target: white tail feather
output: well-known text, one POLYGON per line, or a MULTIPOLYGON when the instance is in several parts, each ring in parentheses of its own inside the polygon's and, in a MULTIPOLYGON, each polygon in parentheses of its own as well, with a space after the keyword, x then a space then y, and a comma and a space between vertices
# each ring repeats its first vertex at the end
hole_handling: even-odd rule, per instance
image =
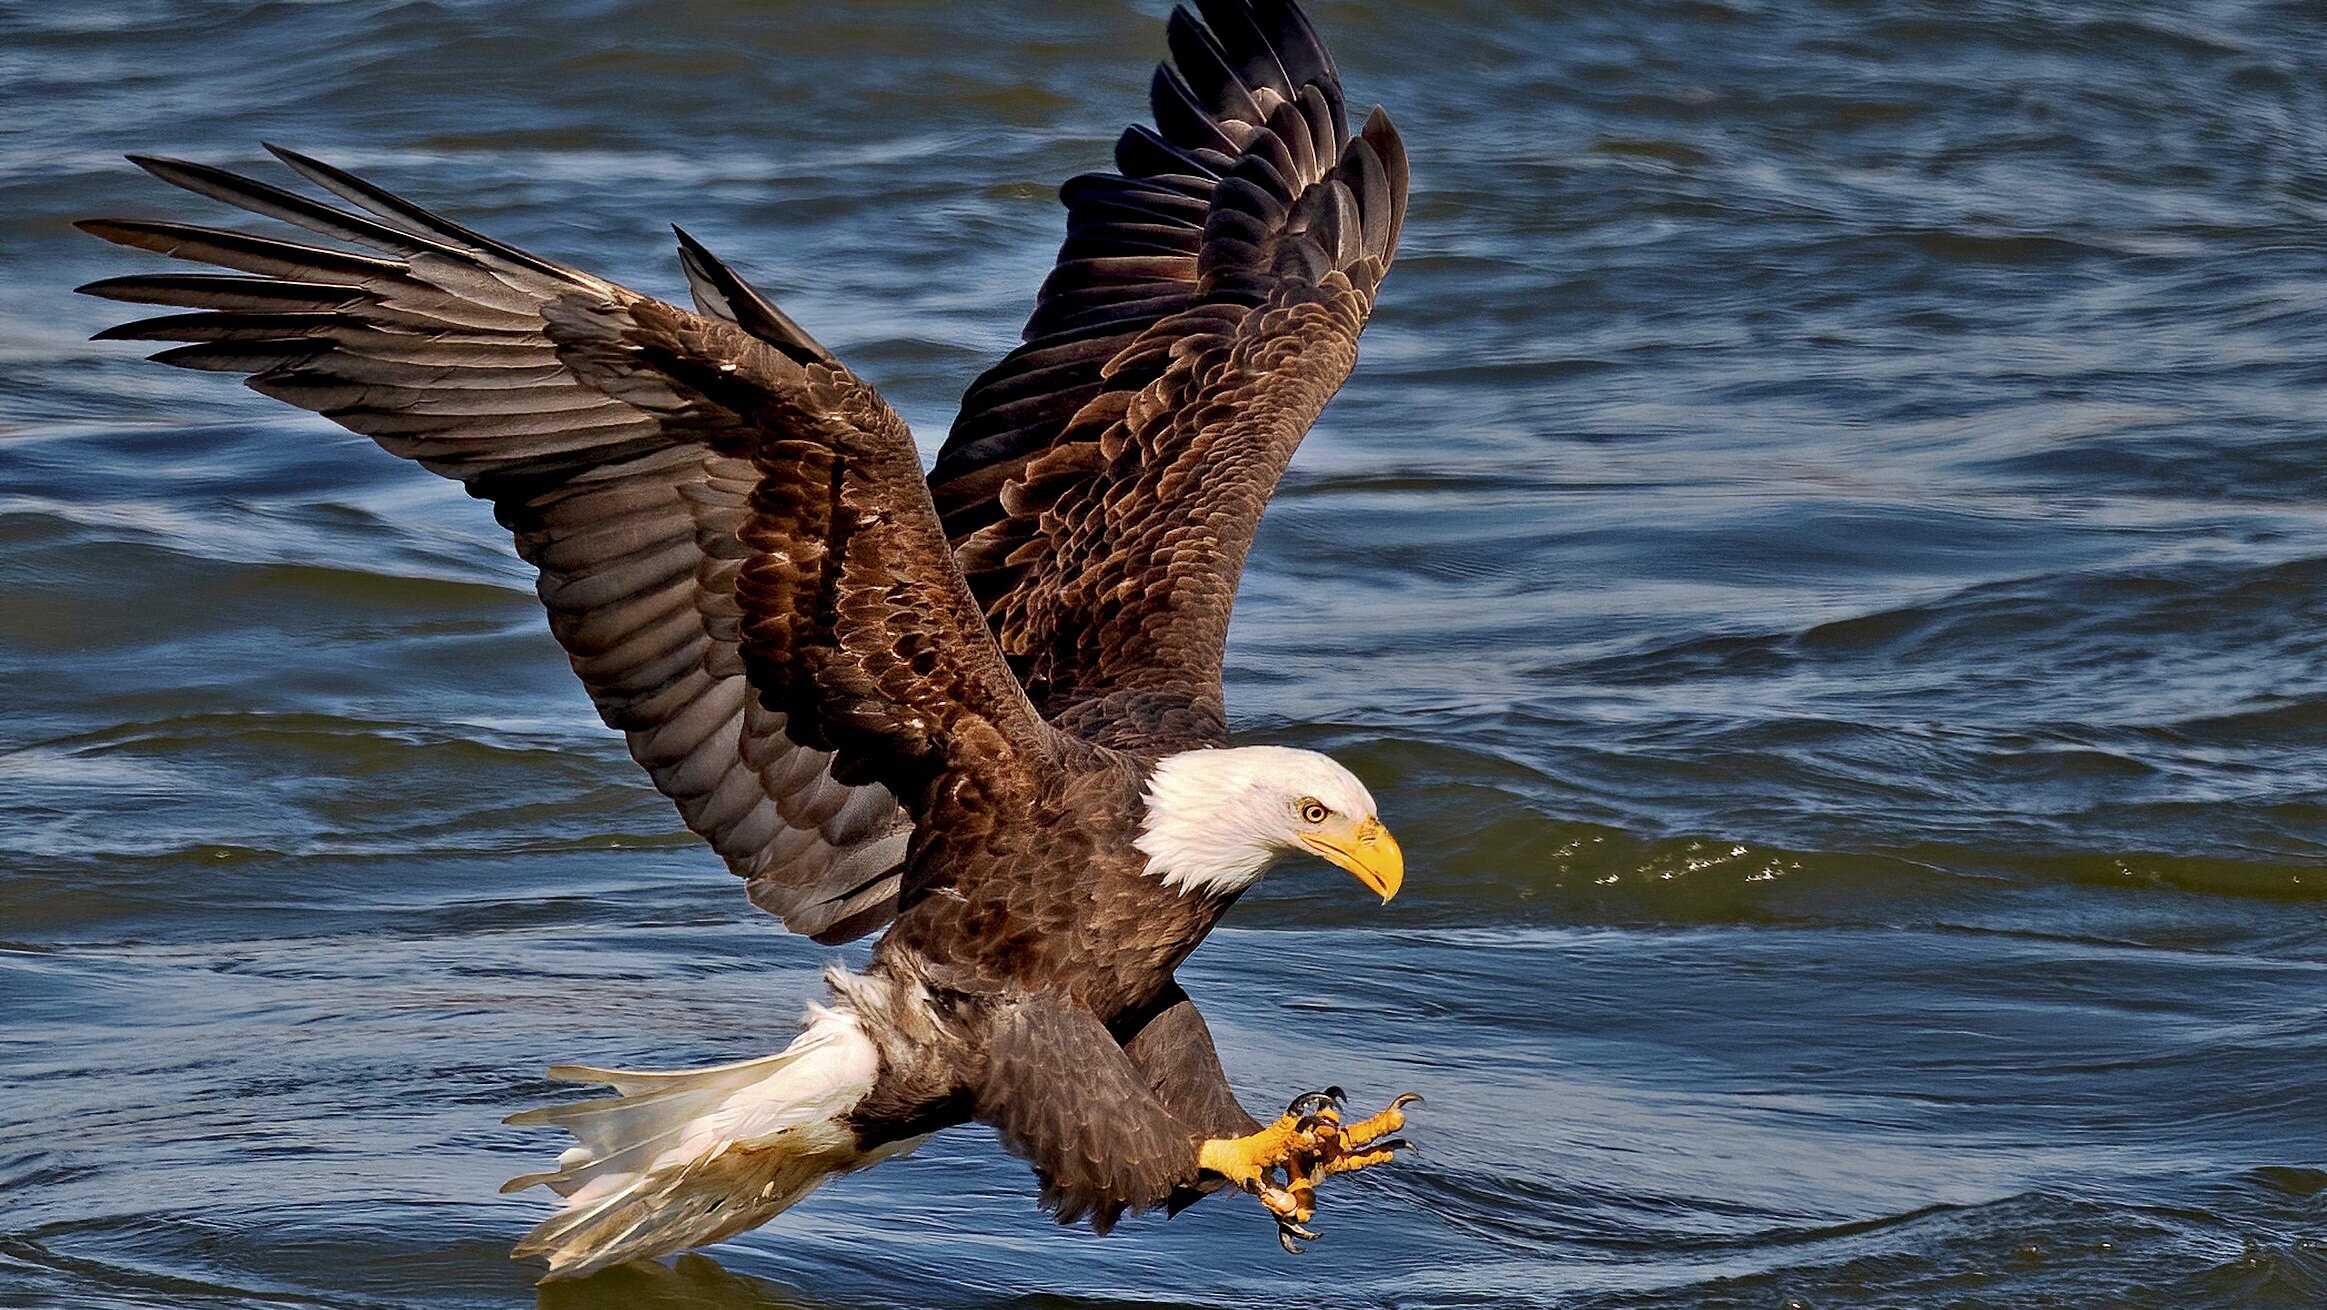
POLYGON ((707 1244, 764 1223, 830 1176, 872 1163, 912 1144, 868 1154, 841 1118, 871 1089, 878 1069, 878 1052, 852 1011, 811 1007, 809 1024, 781 1054, 690 1072, 619 1071, 560 1065, 548 1071, 556 1079, 607 1084, 618 1096, 525 1111, 506 1120, 514 1124, 553 1124, 568 1129, 580 1143, 560 1156, 556 1170, 511 1179, 504 1192, 544 1183, 565 1199, 561 1211, 535 1228, 514 1250, 515 1256, 547 1256, 550 1279, 579 1277, 612 1265, 707 1244))

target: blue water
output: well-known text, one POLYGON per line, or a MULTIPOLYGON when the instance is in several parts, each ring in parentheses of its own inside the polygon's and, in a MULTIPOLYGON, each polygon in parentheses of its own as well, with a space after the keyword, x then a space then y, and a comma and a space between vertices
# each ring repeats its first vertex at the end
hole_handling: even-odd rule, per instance
MULTIPOLYGON (((1096 1239, 1041 1217, 1026 1170, 974 1130, 826 1190, 774 1225, 668 1269, 626 1269, 542 1295, 545 1306, 2306 1307, 2327 1304, 2327 66, 2327 11, 2313 3, 1316 3, 1355 103, 1389 105, 1415 160, 1415 203, 1358 372, 1296 461, 1256 545, 1230 648, 1230 708, 1244 737, 1332 749, 1368 779, 1413 861, 1406 894, 1376 909, 1328 870, 1286 870, 1236 912, 1185 972, 1250 1105, 1334 1081, 1363 1102, 1423 1091, 1415 1159, 1329 1186, 1311 1254, 1285 1258, 1256 1207, 1232 1197, 1096 1239)), ((677 1066, 773 1050, 831 957, 751 909, 589 711, 485 507, 318 419, 85 338, 122 310, 68 294, 76 283, 156 266, 68 228, 91 214, 224 218, 118 161, 130 149, 258 167, 268 138, 355 168, 496 235, 666 297, 682 291, 665 224, 695 231, 883 389, 933 450, 968 379, 1011 343, 1060 231, 1056 182, 1102 162, 1163 47, 1156 5, 171 2, 0 7, 0 737, 0 1307, 495 1307, 533 1304, 532 1272, 504 1255, 546 1203, 493 1190, 558 1146, 499 1118, 562 1091, 539 1077, 551 1060, 677 1066)))

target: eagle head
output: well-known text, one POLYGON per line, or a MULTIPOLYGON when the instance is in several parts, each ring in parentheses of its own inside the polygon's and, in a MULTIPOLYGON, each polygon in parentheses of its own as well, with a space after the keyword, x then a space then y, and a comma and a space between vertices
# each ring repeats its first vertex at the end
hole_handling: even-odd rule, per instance
POLYGON ((1356 777, 1328 756, 1305 750, 1263 746, 1184 751, 1159 760, 1149 778, 1138 848, 1148 856, 1147 872, 1170 886, 1198 894, 1222 895, 1243 891, 1283 855, 1308 852, 1341 867, 1388 902, 1403 883, 1403 853, 1379 819, 1373 799, 1356 777))

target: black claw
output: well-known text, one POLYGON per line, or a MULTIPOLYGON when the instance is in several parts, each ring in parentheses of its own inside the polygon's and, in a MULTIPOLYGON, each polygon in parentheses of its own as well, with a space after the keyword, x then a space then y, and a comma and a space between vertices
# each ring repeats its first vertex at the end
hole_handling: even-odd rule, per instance
POLYGON ((1406 1093, 1395 1098, 1389 1108, 1395 1110, 1403 1109, 1406 1105, 1422 1105, 1426 1102, 1420 1094, 1406 1093))
POLYGON ((1400 1150, 1414 1150, 1412 1143, 1402 1137, 1394 1137, 1388 1139, 1369 1143, 1362 1150, 1367 1151, 1387 1150, 1394 1152, 1400 1150))
POLYGON ((1293 1221, 1281 1218, 1277 1221, 1279 1245, 1289 1254, 1298 1255, 1305 1254, 1305 1249, 1296 1243, 1296 1239, 1303 1241, 1315 1241, 1320 1235, 1293 1221))
POLYGON ((1286 1114, 1301 1119, 1311 1118, 1336 1106, 1336 1098, 1329 1093, 1309 1092, 1296 1097, 1287 1107, 1286 1114))
POLYGON ((1329 1085, 1322 1093, 1338 1108, 1346 1105, 1346 1094, 1342 1088, 1336 1085, 1329 1085))
POLYGON ((1328 1122, 1318 1113, 1313 1113, 1304 1116, 1296 1121, 1296 1130, 1303 1132, 1313 1132, 1318 1126, 1328 1122))

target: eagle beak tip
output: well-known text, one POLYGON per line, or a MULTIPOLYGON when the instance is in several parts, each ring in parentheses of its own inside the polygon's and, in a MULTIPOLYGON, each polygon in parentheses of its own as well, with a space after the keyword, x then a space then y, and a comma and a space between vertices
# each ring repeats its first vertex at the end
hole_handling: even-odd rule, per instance
POLYGON ((1404 872, 1403 854, 1398 844, 1377 819, 1368 821, 1358 829, 1354 840, 1346 845, 1316 838, 1302 838, 1312 851, 1348 872, 1362 884, 1380 895, 1383 904, 1388 904, 1402 888, 1404 872))
POLYGON ((1374 858, 1369 862, 1380 883, 1376 888, 1381 894, 1383 904, 1388 904, 1403 887, 1404 865, 1402 848, 1383 826, 1376 819, 1369 826, 1366 836, 1366 846, 1374 858))

